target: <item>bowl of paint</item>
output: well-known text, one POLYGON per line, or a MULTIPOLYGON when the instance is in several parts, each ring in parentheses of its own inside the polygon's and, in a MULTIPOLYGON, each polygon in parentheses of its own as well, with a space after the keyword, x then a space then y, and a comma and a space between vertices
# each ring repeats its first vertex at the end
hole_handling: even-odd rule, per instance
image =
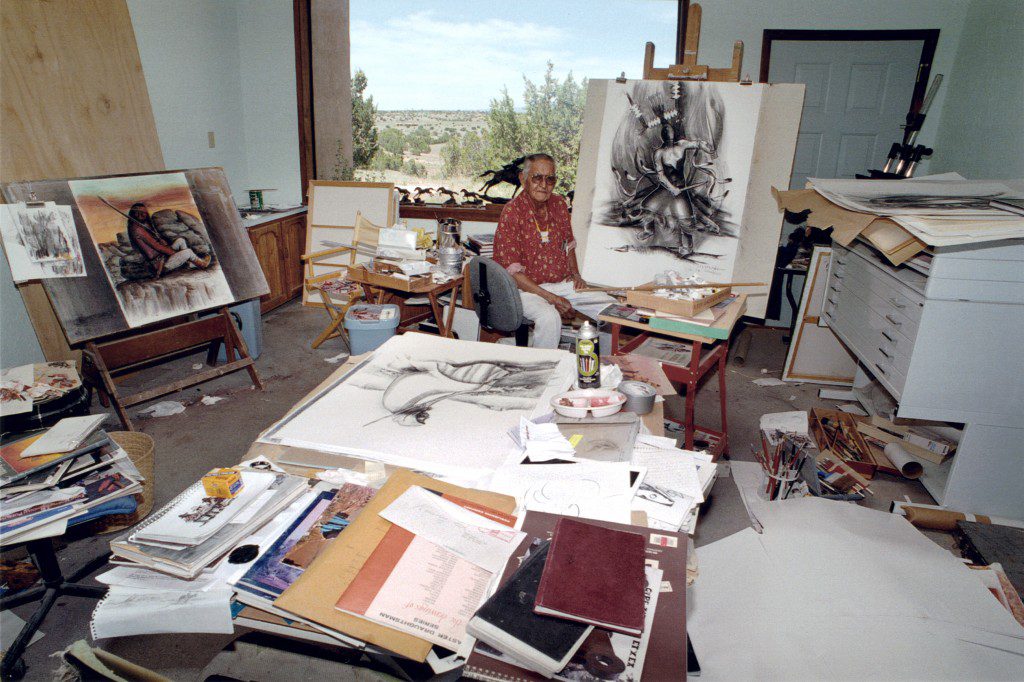
POLYGON ((575 418, 584 418, 589 414, 596 418, 605 417, 619 412, 626 401, 626 397, 617 391, 608 389, 579 389, 565 392, 554 396, 551 400, 551 405, 556 412, 564 416, 575 418))

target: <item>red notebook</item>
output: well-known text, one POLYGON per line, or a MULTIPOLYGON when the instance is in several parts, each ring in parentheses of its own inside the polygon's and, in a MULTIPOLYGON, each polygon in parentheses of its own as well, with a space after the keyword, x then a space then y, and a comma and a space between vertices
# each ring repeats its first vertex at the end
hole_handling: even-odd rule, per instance
POLYGON ((565 618, 628 634, 639 635, 643 630, 644 619, 645 557, 645 536, 636 533, 614 530, 564 516, 556 524, 534 607, 535 613, 565 618))

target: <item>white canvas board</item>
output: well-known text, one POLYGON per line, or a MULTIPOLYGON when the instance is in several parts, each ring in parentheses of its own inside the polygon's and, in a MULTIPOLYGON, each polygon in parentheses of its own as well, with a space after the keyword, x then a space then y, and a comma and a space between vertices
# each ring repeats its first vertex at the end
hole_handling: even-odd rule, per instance
POLYGON ((688 82, 591 80, 588 92, 573 221, 584 277, 595 283, 618 286, 642 284, 666 269, 719 282, 771 272, 775 249, 763 250, 763 244, 777 244, 782 218, 770 197, 770 186, 789 179, 803 87, 688 82), (762 127, 773 129, 772 139, 763 139, 762 127), (745 254, 740 247, 750 242, 745 254), (767 112, 766 100, 774 110, 767 112))
POLYGON ((484 473, 499 467, 516 449, 506 432, 522 418, 549 411, 550 398, 569 388, 575 376, 573 356, 565 351, 524 348, 456 340, 418 334, 407 334, 391 338, 365 363, 313 399, 310 403, 266 432, 262 441, 349 455, 442 474, 484 473))
POLYGON ((46 202, 41 206, 32 206, 22 203, 0 205, 0 232, 14 282, 19 283, 34 279, 66 277, 79 277, 87 275, 71 207, 59 206, 52 202, 46 202))
POLYGON ((809 182, 818 193, 840 206, 849 210, 887 216, 909 215, 922 216, 975 216, 985 218, 1006 215, 1002 210, 990 206, 990 200, 1003 196, 1011 197, 1015 194, 1005 183, 981 180, 945 179, 881 180, 862 180, 810 178, 809 182))
POLYGON ((322 183, 315 181, 310 183, 309 224, 321 226, 354 226, 357 212, 376 225, 389 226, 394 223, 393 198, 394 185, 387 183, 322 183))

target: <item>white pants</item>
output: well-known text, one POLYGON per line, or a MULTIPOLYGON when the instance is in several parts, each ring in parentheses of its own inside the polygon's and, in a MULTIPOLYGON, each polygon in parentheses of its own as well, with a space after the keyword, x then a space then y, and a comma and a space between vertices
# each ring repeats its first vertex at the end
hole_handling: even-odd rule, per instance
POLYGON ((175 270, 197 258, 196 254, 187 246, 187 241, 183 238, 177 238, 170 246, 178 252, 171 256, 165 260, 164 267, 165 271, 175 270))
MULTIPOLYGON (((561 316, 556 308, 538 295, 524 291, 520 292, 525 317, 534 323, 532 346, 539 348, 558 348, 561 332, 561 316)), ((603 292, 576 292, 571 281, 540 285, 542 288, 556 295, 567 299, 576 310, 585 316, 595 320, 604 308, 616 301, 603 292)))

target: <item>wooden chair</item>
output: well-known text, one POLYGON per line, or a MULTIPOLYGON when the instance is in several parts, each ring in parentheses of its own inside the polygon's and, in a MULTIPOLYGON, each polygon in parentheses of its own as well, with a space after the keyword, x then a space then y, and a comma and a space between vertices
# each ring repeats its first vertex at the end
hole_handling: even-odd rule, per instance
POLYGON ((376 249, 380 227, 376 226, 357 212, 351 246, 342 246, 302 255, 306 270, 304 285, 309 296, 318 295, 329 318, 328 326, 310 345, 315 349, 331 338, 341 337, 349 344, 343 321, 349 308, 363 298, 363 290, 361 286, 347 279, 347 270, 356 264, 357 256, 371 257, 376 249), (336 260, 345 260, 344 254, 348 254, 347 263, 336 260), (324 267, 331 268, 328 272, 321 272, 324 267))

